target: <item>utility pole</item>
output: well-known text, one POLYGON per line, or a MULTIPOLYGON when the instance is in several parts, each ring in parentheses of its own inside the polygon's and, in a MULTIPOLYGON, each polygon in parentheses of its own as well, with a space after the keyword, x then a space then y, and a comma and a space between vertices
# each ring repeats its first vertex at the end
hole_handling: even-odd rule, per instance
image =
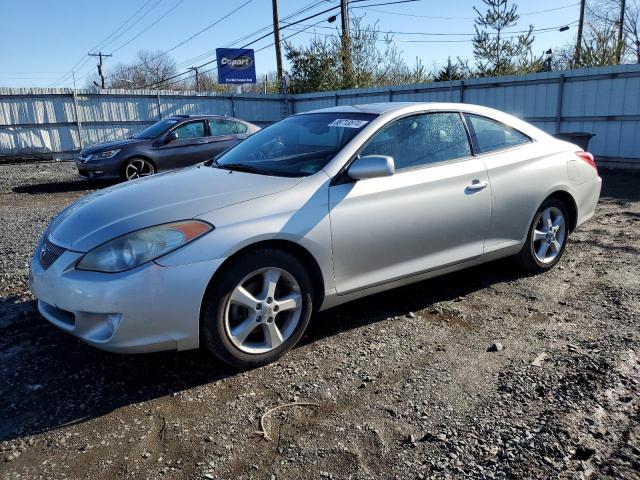
POLYGON ((105 87, 105 79, 103 71, 103 57, 112 57, 112 55, 103 54, 102 52, 98 52, 97 54, 95 53, 90 53, 87 55, 95 57, 99 57, 98 69, 98 73, 101 79, 101 88, 104 89, 105 87))
POLYGON ((626 0, 621 0, 620 16, 619 23, 618 42, 617 61, 618 65, 621 61, 621 58, 624 47, 624 22, 625 16, 626 0))
POLYGON ((577 37, 575 54, 574 59, 574 67, 578 67, 579 65, 581 53, 582 39, 583 35, 584 19, 585 12, 586 0, 581 0, 579 21, 577 37))
POLYGON ((340 0, 341 16, 342 40, 342 63, 343 83, 346 88, 350 88, 353 87, 352 81, 353 73, 350 43, 348 0, 340 0))
POLYGON ((190 67, 189 70, 191 70, 195 71, 195 79, 196 91, 198 92, 200 91, 199 82, 199 67, 190 67))
POLYGON ((283 75, 282 56, 281 49, 280 32, 279 23, 278 4, 278 0, 272 0, 273 25, 274 31, 274 37, 276 57, 277 71, 277 75, 278 85, 282 81, 283 75))

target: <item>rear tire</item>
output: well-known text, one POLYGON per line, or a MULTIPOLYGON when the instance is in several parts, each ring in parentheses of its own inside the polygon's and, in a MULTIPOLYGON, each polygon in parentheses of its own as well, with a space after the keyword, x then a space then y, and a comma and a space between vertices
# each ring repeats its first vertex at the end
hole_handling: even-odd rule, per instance
POLYGON ((525 270, 534 273, 539 273, 547 271, 554 267, 560 260, 565 250, 569 234, 569 215, 565 204, 557 198, 549 198, 543 202, 536 212, 532 222, 525 242, 519 254, 515 256, 516 263, 525 270))
POLYGON ((301 338, 309 323, 313 307, 313 288, 312 283, 302 264, 293 255, 281 250, 270 248, 260 248, 246 253, 234 260, 213 280, 204 296, 200 322, 202 343, 216 357, 229 365, 240 368, 252 368, 273 362, 294 346, 301 338))

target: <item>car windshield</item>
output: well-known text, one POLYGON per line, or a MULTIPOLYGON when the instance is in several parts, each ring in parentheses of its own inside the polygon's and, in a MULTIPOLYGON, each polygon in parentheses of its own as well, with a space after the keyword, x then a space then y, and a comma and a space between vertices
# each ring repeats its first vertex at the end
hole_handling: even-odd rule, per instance
POLYGON ((152 139, 157 137, 165 132, 173 126, 178 123, 178 120, 169 118, 157 122, 134 135, 132 138, 141 139, 152 139))
POLYGON ((358 113, 334 113, 305 114, 289 117, 254 134, 225 153, 212 163, 214 167, 247 171, 269 175, 299 177, 311 175, 323 168, 335 155, 342 148, 370 122, 377 115, 358 113))

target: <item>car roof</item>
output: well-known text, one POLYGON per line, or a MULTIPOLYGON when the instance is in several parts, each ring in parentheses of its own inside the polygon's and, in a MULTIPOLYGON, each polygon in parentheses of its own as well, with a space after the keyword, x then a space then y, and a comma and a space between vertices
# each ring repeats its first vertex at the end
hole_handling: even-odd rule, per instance
POLYGON ((314 110, 302 113, 300 114, 317 113, 366 113, 379 115, 398 110, 407 110, 409 111, 417 109, 438 110, 471 111, 489 111, 498 112, 485 106, 462 103, 434 102, 380 102, 376 103, 353 105, 343 105, 314 110))
POLYGON ((546 138, 550 136, 538 128, 512 115, 486 106, 463 103, 429 102, 383 102, 357 105, 344 105, 309 111, 298 114, 299 115, 318 113, 360 113, 373 114, 390 119, 405 115, 427 111, 446 111, 474 113, 479 115, 488 117, 511 126, 536 139, 546 138))
POLYGON ((244 120, 239 119, 225 115, 221 115, 217 114, 218 115, 206 114, 201 114, 199 115, 173 115, 167 118, 184 120, 189 119, 196 119, 219 118, 225 118, 239 121, 244 122, 244 120))
POLYGON ((380 103, 375 103, 355 105, 344 105, 318 109, 300 113, 300 114, 319 113, 361 113, 374 114, 378 115, 402 108, 402 107, 421 104, 418 102, 382 102, 380 103))

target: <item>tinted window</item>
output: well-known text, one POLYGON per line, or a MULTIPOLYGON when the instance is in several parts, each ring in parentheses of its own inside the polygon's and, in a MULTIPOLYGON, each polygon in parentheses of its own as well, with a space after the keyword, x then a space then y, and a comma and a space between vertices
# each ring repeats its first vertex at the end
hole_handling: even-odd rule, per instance
POLYGON ((204 122, 199 121, 187 123, 178 127, 173 131, 177 136, 178 139, 182 139, 197 138, 204 136, 204 122))
POLYGON ((375 136, 359 154, 364 155, 386 155, 394 158, 396 170, 399 170, 471 156, 471 151, 464 125, 459 113, 431 113, 413 116, 401 119, 386 127, 375 136))
POLYGON ((466 114, 466 118, 469 125, 471 135, 475 145, 479 153, 484 153, 505 148, 511 147, 530 142, 530 138, 518 131, 504 124, 488 118, 475 115, 466 114))
POLYGON ((152 139, 157 137, 166 131, 173 126, 179 122, 175 119, 165 119, 151 125, 135 135, 133 138, 148 139, 152 139))
POLYGON ((237 131, 237 133, 242 134, 247 133, 248 129, 247 125, 244 124, 239 122, 235 122, 237 131))
POLYGON ((227 135, 237 134, 236 126, 236 122, 229 120, 216 119, 214 120, 209 120, 209 124, 212 136, 227 135))
POLYGON ((256 132, 226 152, 212 165, 222 168, 239 169, 243 166, 259 172, 283 176, 307 176, 319 171, 354 137, 373 119, 375 115, 356 113, 335 113, 304 114, 292 116, 256 132))

